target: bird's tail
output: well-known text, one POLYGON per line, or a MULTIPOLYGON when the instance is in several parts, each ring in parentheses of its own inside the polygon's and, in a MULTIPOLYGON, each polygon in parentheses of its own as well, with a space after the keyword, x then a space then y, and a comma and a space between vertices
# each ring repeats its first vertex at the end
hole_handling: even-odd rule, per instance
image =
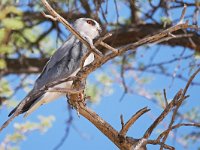
POLYGON ((23 99, 14 109, 10 112, 8 116, 11 117, 5 122, 4 123, 0 128, 0 132, 9 125, 10 122, 16 117, 20 114, 21 114, 29 110, 29 109, 33 103, 42 97, 43 93, 36 98, 35 99, 31 99, 30 94, 29 92, 28 96, 23 99))
POLYGON ((24 119, 25 118, 28 116, 40 106, 42 105, 42 101, 40 100, 45 96, 43 95, 34 100, 32 104, 29 106, 28 107, 28 108, 23 111, 23 113, 26 112, 24 115, 24 119))
POLYGON ((8 117, 12 116, 19 108, 21 104, 22 105, 23 102, 24 104, 20 109, 18 113, 21 114, 28 111, 34 103, 40 99, 41 99, 42 96, 43 98, 43 94, 34 99, 32 99, 28 96, 23 99, 9 114, 8 117))

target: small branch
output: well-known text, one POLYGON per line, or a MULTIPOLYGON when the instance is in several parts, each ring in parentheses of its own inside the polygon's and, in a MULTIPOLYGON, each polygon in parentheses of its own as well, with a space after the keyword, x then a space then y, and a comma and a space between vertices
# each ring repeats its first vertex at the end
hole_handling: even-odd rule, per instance
POLYGON ((166 116, 172 109, 172 108, 176 106, 176 108, 174 112, 169 126, 168 129, 173 125, 175 115, 176 115, 178 109, 182 103, 188 96, 185 96, 186 93, 189 86, 196 75, 200 72, 200 67, 198 70, 194 72, 194 73, 190 78, 184 89, 185 90, 179 90, 173 99, 164 110, 158 118, 154 121, 152 125, 148 128, 143 137, 144 138, 148 139, 152 132, 156 127, 166 116))
POLYGON ((170 128, 169 128, 161 133, 156 140, 160 141, 161 138, 165 135, 167 135, 165 134, 171 131, 171 130, 176 129, 180 127, 186 126, 190 126, 199 127, 200 129, 200 124, 198 123, 179 123, 181 124, 177 124, 173 126, 170 128))
POLYGON ((147 130, 144 135, 143 138, 148 139, 152 132, 156 127, 166 116, 172 109, 175 105, 176 103, 179 99, 182 93, 182 90, 179 90, 179 93, 178 91, 174 98, 164 110, 160 115, 153 123, 147 130))
POLYGON ((187 38, 191 38, 191 37, 195 35, 193 34, 182 34, 174 35, 170 33, 169 34, 168 36, 157 41, 150 45, 153 45, 161 43, 166 42, 173 39, 184 38, 189 37, 187 38))
POLYGON ((101 41, 99 44, 100 45, 106 48, 106 49, 110 50, 115 53, 118 53, 118 50, 112 47, 106 43, 105 43, 101 41))
MULTIPOLYGON (((190 78, 185 87, 185 89, 184 89, 179 101, 178 102, 176 105, 175 110, 174 108, 173 114, 171 118, 171 120, 168 126, 168 128, 165 133, 163 137, 162 141, 164 144, 168 136, 170 131, 172 131, 169 129, 171 129, 174 123, 176 115, 177 115, 178 110, 180 107, 182 103, 185 99, 184 98, 188 88, 190 85, 195 76, 197 75, 200 70, 199 68, 190 78)), ((160 149, 162 150, 163 148, 163 147, 162 145, 160 149)))
POLYGON ((125 63, 127 58, 125 54, 122 58, 121 68, 120 71, 120 75, 122 82, 122 84, 124 91, 119 101, 122 101, 125 95, 125 93, 126 95, 128 91, 128 87, 127 87, 124 75, 125 71, 125 63))
POLYGON ((166 144, 161 142, 157 140, 149 140, 148 139, 147 144, 159 145, 162 146, 166 149, 173 150, 175 150, 175 148, 171 146, 167 145, 166 144))
POLYGON ((110 33, 105 34, 103 37, 101 37, 96 41, 94 45, 95 47, 99 45, 100 43, 101 42, 112 36, 112 34, 110 33))
POLYGON ((124 122, 123 115, 121 113, 120 118, 122 129, 124 128, 124 122))
POLYGON ((189 126, 200 127, 200 123, 182 123, 180 124, 179 124, 172 126, 172 129, 174 129, 184 126, 189 126))
POLYGON ((135 121, 145 113, 149 111, 151 109, 147 109, 147 107, 141 109, 132 116, 123 127, 119 133, 120 135, 125 136, 130 127, 135 123, 135 121))
POLYGON ((200 72, 200 67, 199 70, 198 68, 190 78, 187 83, 183 91, 183 97, 185 95, 188 89, 196 75, 200 72))
POLYGON ((182 11, 182 12, 179 23, 177 24, 179 24, 183 23, 186 11, 187 7, 186 3, 185 5, 184 3, 184 7, 182 11))
POLYGON ((166 94, 166 90, 165 89, 163 90, 165 103, 166 107, 168 106, 168 102, 166 94))
POLYGON ((107 137, 120 148, 121 148, 121 146, 119 142, 118 133, 115 129, 99 116, 93 111, 90 109, 81 104, 80 103, 79 112, 80 114, 86 118, 93 124, 107 137))
POLYGON ((44 17, 47 18, 48 18, 54 21, 58 21, 58 19, 57 18, 50 15, 45 14, 45 12, 41 11, 43 12, 41 12, 44 17))
POLYGON ((118 51, 118 50, 114 48, 107 44, 108 43, 103 42, 103 40, 105 40, 113 35, 111 33, 107 33, 106 35, 100 38, 96 41, 94 45, 95 47, 99 45, 103 46, 105 48, 114 52, 115 53, 119 52, 118 51))
POLYGON ((66 93, 66 94, 69 93, 73 93, 73 94, 82 92, 84 89, 85 88, 80 89, 76 89, 64 88, 51 88, 45 91, 49 92, 53 92, 66 93))

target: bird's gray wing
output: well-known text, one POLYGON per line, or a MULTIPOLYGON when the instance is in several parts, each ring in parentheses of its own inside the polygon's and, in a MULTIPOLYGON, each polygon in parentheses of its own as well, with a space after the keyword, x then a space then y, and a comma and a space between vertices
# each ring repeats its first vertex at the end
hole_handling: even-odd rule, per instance
MULTIPOLYGON (((87 52, 87 50, 86 46, 81 43, 76 37, 72 35, 69 38, 53 55, 47 63, 44 68, 42 72, 36 81, 34 87, 30 93, 25 97, 23 101, 27 101, 20 113, 23 113, 27 111, 35 101, 39 100, 43 95, 45 93, 43 93, 34 99, 30 96, 36 93, 44 86, 54 81, 69 77, 72 73, 73 73, 80 67, 81 59, 87 52), (29 98, 28 100, 26 99, 29 98)), ((12 110, 9 116, 12 115, 20 104, 16 107, 16 108, 12 110)))
POLYGON ((43 71, 36 81, 35 84, 34 89, 32 90, 37 90, 47 84, 60 79, 68 77, 80 67, 80 62, 82 57, 87 51, 87 50, 86 46, 82 44, 79 40, 72 35, 54 54, 50 59, 46 66, 44 67, 43 71))

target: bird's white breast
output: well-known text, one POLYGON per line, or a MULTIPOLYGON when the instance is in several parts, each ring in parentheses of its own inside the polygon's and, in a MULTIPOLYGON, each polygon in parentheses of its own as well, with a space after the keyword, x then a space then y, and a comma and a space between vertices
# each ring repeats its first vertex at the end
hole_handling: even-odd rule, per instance
POLYGON ((93 62, 94 60, 94 54, 92 52, 86 59, 84 63, 84 67, 85 66, 93 62))

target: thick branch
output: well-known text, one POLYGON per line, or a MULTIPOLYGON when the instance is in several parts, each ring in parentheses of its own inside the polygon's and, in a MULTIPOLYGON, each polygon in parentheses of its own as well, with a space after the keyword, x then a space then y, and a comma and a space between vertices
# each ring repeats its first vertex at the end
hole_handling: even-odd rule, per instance
MULTIPOLYGON (((130 28, 129 30, 125 29, 121 29, 117 34, 113 30, 113 35, 104 41, 108 44, 114 47, 118 47, 130 44, 131 43, 135 42, 144 37, 148 35, 151 35, 161 30, 162 26, 161 25, 151 24, 148 24, 144 25, 140 25, 130 28)), ((48 59, 27 58, 26 58, 22 58, 20 62, 19 59, 7 59, 5 60, 7 65, 7 70, 5 70, 5 74, 9 74, 14 73, 18 74, 25 73, 29 74, 30 73, 37 73, 41 72, 43 67, 46 63, 48 59)), ((194 49, 193 45, 189 42, 188 38, 182 37, 184 38, 181 38, 173 39, 163 43, 159 43, 159 44, 163 44, 171 46, 178 46, 187 47, 193 49, 194 49)), ((196 46, 195 50, 200 51, 200 36, 196 34, 195 34, 191 37, 196 46)), ((183 34, 184 32, 180 30, 173 33, 174 35, 179 34, 183 34)), ((96 48, 100 49, 100 46, 96 48)), ((191 32, 187 32, 190 33, 191 35, 191 32)), ((104 49, 101 50, 105 51, 104 49)))
MULTIPOLYGON (((86 118, 93 124, 107 137, 116 145, 120 148, 122 148, 122 146, 119 141, 118 132, 119 131, 117 131, 110 125, 104 120, 94 112, 90 109, 86 107, 85 106, 80 104, 79 107, 80 105, 79 109, 79 113, 86 118)), ((132 142, 135 141, 136 144, 137 140, 134 140, 133 140, 132 138, 132 142)), ((128 145, 127 146, 126 148, 124 146, 124 150, 125 149, 127 149, 128 145)), ((133 145, 129 145, 130 148, 133 145)))

